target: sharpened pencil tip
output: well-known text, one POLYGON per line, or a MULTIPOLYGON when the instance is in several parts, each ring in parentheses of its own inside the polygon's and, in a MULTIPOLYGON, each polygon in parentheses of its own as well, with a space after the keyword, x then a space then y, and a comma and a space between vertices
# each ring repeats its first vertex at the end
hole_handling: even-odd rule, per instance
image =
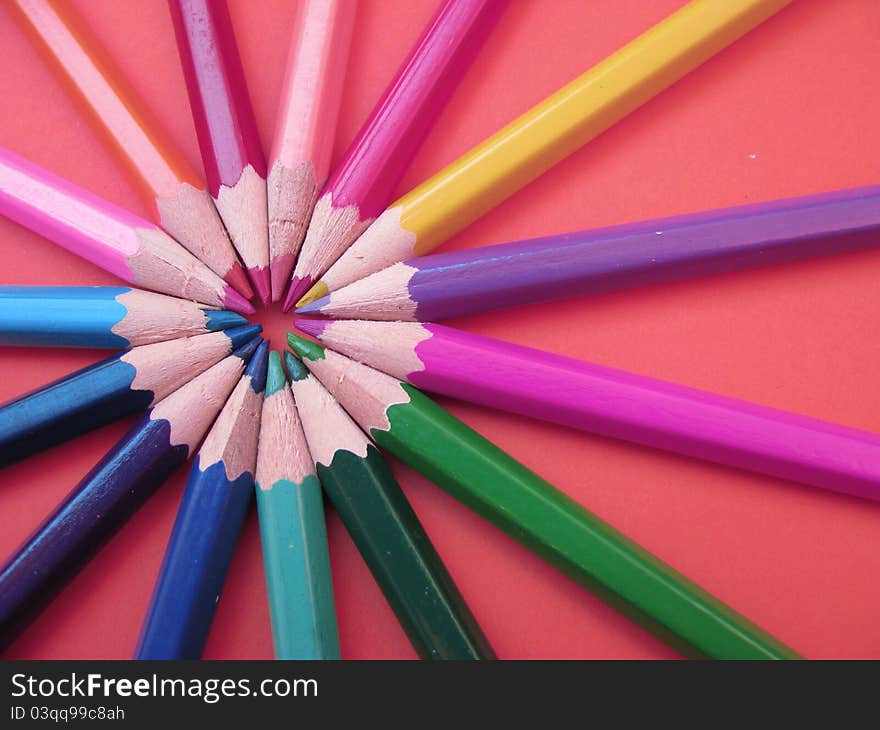
POLYGON ((302 278, 294 276, 291 280, 283 307, 283 311, 289 311, 297 300, 305 292, 312 286, 313 280, 307 276, 302 278))
POLYGON ((287 370, 288 375, 291 381, 300 381, 308 377, 309 372, 304 363, 287 350, 284 354, 285 365, 287 370))
POLYGON ((231 342, 231 349, 233 350, 250 341, 262 332, 262 326, 258 324, 245 325, 247 326, 236 327, 225 331, 226 336, 228 336, 231 342))
POLYGON ((253 297, 254 293, 251 287, 246 274, 240 263, 236 261, 233 265, 227 272, 224 279, 228 284, 245 298, 249 300, 253 297))
POLYGON ((242 314, 253 314, 257 311, 250 303, 236 291, 227 285, 224 296, 224 303, 226 307, 242 314))
POLYGON ((259 298, 264 306, 269 306, 271 300, 270 270, 266 267, 255 268, 248 269, 249 276, 259 298))
POLYGON ((322 307, 330 303, 330 295, 325 295, 315 300, 297 307, 294 312, 297 314, 320 314, 322 307))
POLYGON ((256 393, 260 393, 264 390, 266 383, 270 341, 264 339, 258 346, 245 371, 245 374, 251 376, 251 387, 256 393))
POLYGON ((320 345, 288 332, 287 337, 288 344, 295 353, 301 357, 312 361, 317 360, 324 359, 324 348, 320 345))
POLYGON ((258 336, 238 348, 231 354, 241 359, 246 363, 250 360, 257 348, 263 340, 262 338, 258 336))
POLYGON ((328 324, 327 320, 300 318, 295 318, 293 323, 296 328, 314 337, 319 339, 324 330, 328 324))
POLYGON ((284 388, 287 381, 279 353, 274 350, 270 352, 268 360, 267 377, 265 388, 265 397, 268 398, 276 392, 284 388))
POLYGON ((273 259, 270 263, 270 278, 272 299, 272 303, 281 301, 284 296, 286 286, 290 280, 295 258, 292 254, 284 254, 273 259))
POLYGON ((299 308, 304 306, 312 302, 329 294, 329 287, 320 279, 309 291, 296 302, 296 307, 299 308))
POLYGON ((236 327, 244 326, 248 324, 248 320, 239 314, 228 310, 202 310, 207 320, 205 327, 208 331, 218 331, 236 327))

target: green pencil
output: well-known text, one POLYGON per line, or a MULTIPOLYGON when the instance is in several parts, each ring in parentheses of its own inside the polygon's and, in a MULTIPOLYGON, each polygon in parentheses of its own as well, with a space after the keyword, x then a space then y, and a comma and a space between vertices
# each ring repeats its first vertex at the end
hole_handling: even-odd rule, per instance
POLYGON ((291 386, 311 453, 321 483, 419 656, 426 659, 491 659, 494 653, 382 456, 339 404, 296 358, 285 352, 285 361, 291 381, 291 386))
POLYGON ((726 659, 799 659, 796 653, 539 477, 411 386, 304 339, 288 333, 288 342, 311 370, 377 444, 400 458, 569 576, 591 590, 687 656, 726 659))
POLYGON ((256 490, 260 530, 275 655, 279 659, 340 659, 340 650, 329 561, 322 492, 278 353, 274 351, 270 353, 259 441, 256 474, 256 490))

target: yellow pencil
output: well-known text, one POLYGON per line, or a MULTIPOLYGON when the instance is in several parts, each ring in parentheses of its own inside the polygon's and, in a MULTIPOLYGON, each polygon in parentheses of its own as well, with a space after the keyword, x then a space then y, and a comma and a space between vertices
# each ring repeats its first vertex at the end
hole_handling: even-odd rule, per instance
POLYGON ((427 253, 538 176, 788 4, 792 0, 693 0, 500 130, 390 205, 298 303, 298 307, 401 260, 427 253))

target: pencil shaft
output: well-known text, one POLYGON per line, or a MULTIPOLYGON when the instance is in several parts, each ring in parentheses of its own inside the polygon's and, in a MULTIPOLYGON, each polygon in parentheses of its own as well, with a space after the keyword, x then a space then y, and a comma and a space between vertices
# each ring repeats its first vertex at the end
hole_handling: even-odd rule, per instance
POLYGON ((228 9, 225 0, 168 0, 195 126, 210 192, 233 243, 247 269, 253 284, 264 304, 270 301, 266 173, 266 166, 228 9))
POLYGON ((410 386, 404 385, 411 402, 390 407, 387 413, 390 430, 372 429, 376 442, 418 470, 440 486, 539 555, 686 654, 731 659, 773 659, 796 658, 794 652, 520 464, 410 386))
POLYGON ((198 177, 185 158, 173 145, 124 78, 112 67, 108 56, 91 35, 85 22, 77 16, 69 3, 50 0, 13 0, 10 5, 24 21, 29 34, 88 119, 93 121, 111 147, 127 164, 153 208, 157 197, 174 197, 182 181, 198 186, 198 177))
POLYGON ((326 182, 329 169, 357 4, 349 0, 306 0, 301 4, 296 33, 289 50, 271 151, 268 162, 268 212, 272 300, 279 301, 288 282, 319 192, 326 182))
POLYGON ((200 659, 204 648, 239 534, 253 496, 256 455, 269 343, 264 340, 257 348, 240 380, 222 408, 192 466, 143 626, 135 658, 172 660, 200 659))
POLYGON ((491 659, 494 654, 388 466, 373 446, 368 446, 366 458, 343 449, 337 451, 329 466, 317 465, 319 479, 415 649, 422 659, 491 659))
POLYGON ((228 10, 225 0, 169 0, 194 120, 210 192, 216 199, 221 185, 230 187, 237 183, 245 167, 252 165, 261 177, 265 178, 265 164, 228 10))
POLYGON ((350 285, 303 309, 331 316, 386 320, 436 321, 491 310, 581 295, 590 295, 850 251, 877 246, 880 239, 880 186, 873 186, 646 221, 410 259, 350 285))
POLYGON ((95 466, 0 570, 0 650, 11 642, 122 526, 125 522, 165 480, 196 448, 240 376, 244 365, 257 347, 257 340, 252 340, 165 398, 139 419, 131 429, 95 466))
POLYGON ((543 558, 687 654, 720 658, 788 658, 796 656, 791 650, 539 477, 411 386, 381 372, 300 337, 288 334, 288 343, 376 443, 416 469, 543 558))
POLYGON ((245 472, 234 480, 228 480, 223 462, 212 464, 202 469, 198 455, 192 467, 144 623, 134 659, 174 660, 200 659, 204 648, 226 575, 248 507, 252 499, 254 485, 252 473, 245 472))
POLYGON ((317 478, 309 448, 278 352, 270 353, 260 430, 256 474, 256 489, 261 539, 275 655, 279 659, 340 659, 340 650, 321 486, 317 478))
POLYGON ((322 278, 321 284, 300 301, 304 303, 396 262, 427 253, 602 132, 786 5, 790 0, 694 0, 568 84, 389 206, 322 278))
POLYGON ((880 436, 871 433, 506 342, 435 324, 337 321, 326 325, 322 331, 306 324, 328 344, 429 391, 635 443, 869 499, 880 500, 880 436))
POLYGON ((402 176, 508 4, 508 0, 443 0, 329 179, 317 202, 295 270, 291 288, 285 304, 288 308, 333 263, 389 202, 402 176))
POLYGON ((294 394, 318 477, 353 540, 419 656, 428 659, 478 659, 495 657, 490 646, 387 464, 365 435, 327 391, 290 353, 285 353, 294 394))
POLYGON ((38 287, 12 286, 0 288, 0 345, 16 346, 80 347, 118 349, 195 335, 247 324, 244 318, 232 312, 203 309, 189 301, 124 287, 38 287))
POLYGON ((357 4, 346 0, 304 0, 301 6, 297 30, 289 51, 270 158, 270 167, 277 163, 294 170, 302 161, 310 164, 318 186, 323 186, 328 174, 339 107, 357 4))
POLYGON ((299 484, 282 478, 266 489, 258 485, 257 499, 264 564, 272 625, 275 655, 277 659, 340 659, 340 651, 333 596, 321 486, 316 476, 308 475, 299 484))
POLYGON ((37 529, 32 536, 0 570, 0 650, 8 646, 108 541, 125 522, 187 457, 186 446, 170 446, 170 424, 163 420, 152 420, 146 415, 96 466, 46 520, 37 529))
POLYGON ((190 380, 229 354, 231 350, 256 336, 261 328, 254 325, 197 337, 142 346, 105 359, 5 404, 0 409, 0 465, 12 463, 144 409, 190 380))
POLYGON ((10 4, 13 14, 47 60, 50 66, 99 135, 119 160, 142 195, 156 221, 188 250, 247 298, 252 294, 213 203, 198 176, 184 156, 173 144, 82 21, 68 3, 51 0, 14 0, 10 4))
POLYGON ((0 213, 77 255, 128 282, 145 288, 214 306, 227 306, 248 313, 254 313, 254 308, 215 273, 154 224, 133 214, 0 146, 0 213))

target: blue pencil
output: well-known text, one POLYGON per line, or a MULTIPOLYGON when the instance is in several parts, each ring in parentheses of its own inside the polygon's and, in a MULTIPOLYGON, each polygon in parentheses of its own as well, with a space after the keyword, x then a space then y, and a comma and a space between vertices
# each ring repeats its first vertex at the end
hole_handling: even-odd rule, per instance
POLYGON ((340 659, 340 651, 329 559, 322 491, 306 439, 278 353, 273 351, 270 356, 261 425, 256 475, 256 489, 262 547, 275 655, 277 659, 340 659))
POLYGON ((146 409, 228 355, 235 349, 255 337, 261 330, 260 325, 249 325, 228 330, 136 347, 123 353, 117 354, 12 401, 0 407, 0 466, 6 465, 109 423, 117 419, 146 409))
POLYGON ((193 464, 141 632, 135 659, 200 659, 241 527, 253 498, 258 439, 268 356, 269 341, 264 341, 257 349, 235 389, 214 424, 193 464))
POLYGON ((248 321, 239 314, 226 310, 215 310, 183 299, 127 287, 62 287, 0 286, 0 345, 15 346, 75 347, 121 349, 246 325, 248 321))
POLYGON ((166 479, 196 448, 239 379, 260 340, 255 338, 162 400, 143 416, 56 508, 0 570, 0 651, 9 645, 109 540, 166 479))

